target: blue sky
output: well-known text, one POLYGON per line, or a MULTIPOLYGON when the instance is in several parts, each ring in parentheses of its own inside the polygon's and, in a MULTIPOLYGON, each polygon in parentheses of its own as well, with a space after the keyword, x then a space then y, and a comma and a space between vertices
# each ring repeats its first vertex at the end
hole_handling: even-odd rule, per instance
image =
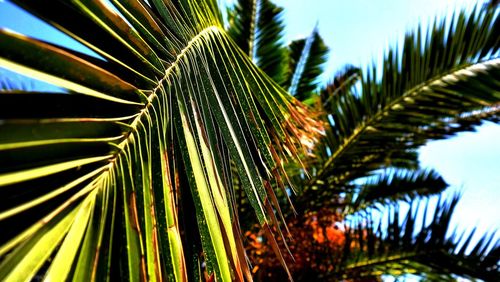
MULTIPOLYGON (((364 67, 373 62, 378 62, 388 46, 392 46, 403 38, 405 31, 415 28, 418 24, 427 25, 437 16, 448 15, 461 6, 470 9, 477 1, 455 0, 308 0, 275 0, 274 2, 285 8, 284 16, 287 28, 284 40, 288 41, 307 36, 317 23, 320 32, 327 44, 331 48, 330 57, 323 80, 327 80, 340 68, 347 63, 364 67)), ((500 206, 497 202, 500 198, 500 164, 500 126, 489 123, 481 127, 474 133, 464 133, 452 139, 430 143, 421 150, 421 160, 423 165, 437 169, 453 187, 448 191, 463 190, 463 196, 455 215, 454 222, 461 229, 478 226, 478 235, 489 229, 500 229, 500 206)), ((27 16, 12 5, 4 1, 0 0, 0 27, 4 27, 36 37, 84 51, 82 47, 69 38, 54 33, 52 28, 27 16)), ((0 68, 0 76, 11 74, 0 68)), ((234 2, 231 0, 220 0, 220 2, 234 2)))

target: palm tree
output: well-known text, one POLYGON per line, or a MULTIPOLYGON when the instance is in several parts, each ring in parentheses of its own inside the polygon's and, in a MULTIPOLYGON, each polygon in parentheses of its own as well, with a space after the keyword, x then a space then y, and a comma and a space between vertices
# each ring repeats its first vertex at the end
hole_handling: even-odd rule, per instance
MULTIPOLYGON (((347 69, 347 79, 336 79, 317 96, 315 83, 326 49, 317 32, 308 39, 292 43, 288 50, 276 40, 280 32, 279 9, 267 1, 240 1, 240 7, 253 7, 231 14, 235 23, 226 32, 215 0, 141 1, 13 1, 93 51, 93 56, 6 30, 0 30, 0 65, 62 88, 67 93, 52 93, 5 88, 0 95, 0 280, 19 281, 35 279, 87 281, 92 280, 252 280, 252 273, 247 261, 240 222, 254 218, 281 265, 286 266, 286 226, 283 222, 291 213, 280 208, 294 182, 299 196, 293 199, 298 212, 336 205, 348 210, 361 210, 375 202, 440 192, 445 186, 437 174, 417 169, 415 149, 427 140, 443 138, 497 115, 498 105, 498 17, 491 11, 481 10, 470 16, 462 13, 455 22, 458 28, 447 33, 438 25, 423 48, 421 34, 407 39, 401 61, 394 52, 385 62, 383 79, 375 78, 376 70, 363 76, 360 93, 353 94, 348 86, 362 78, 358 69, 347 69), (386 167, 409 169, 356 186, 352 181, 386 167), (321 110, 319 114, 288 94, 282 87, 321 110), (341 192, 348 195, 332 202, 331 198, 341 192), (305 181, 304 168, 312 175, 305 181), (401 68, 411 68, 413 72, 403 72, 401 68), (320 132, 327 136, 318 142, 320 132), (372 193, 383 188, 384 193, 372 193)), ((393 217, 386 233, 369 225, 347 228, 338 266, 323 275, 334 278, 368 276, 407 267, 430 275, 459 274, 487 279, 497 277, 498 245, 490 252, 488 242, 481 242, 467 255, 456 238, 444 237, 455 200, 437 205, 434 219, 415 236, 415 216, 411 212, 403 224, 393 217)))
MULTIPOLYGON (((418 203, 425 197, 443 192, 448 185, 437 172, 419 166, 416 150, 430 140, 448 138, 459 132, 472 130, 484 120, 499 122, 498 50, 500 45, 498 18, 493 4, 469 13, 456 14, 450 26, 438 23, 427 32, 421 29, 406 36, 402 52, 389 51, 380 69, 370 69, 363 74, 359 68, 347 66, 336 74, 330 83, 318 89, 318 80, 328 49, 316 30, 307 38, 295 41, 286 46, 279 40, 285 28, 280 16, 282 9, 267 0, 240 0, 229 12, 228 31, 238 45, 272 78, 296 97, 323 114, 326 136, 316 146, 310 157, 302 161, 312 176, 304 177, 305 171, 299 166, 289 166, 288 173, 298 190, 292 202, 300 216, 289 213, 284 216, 293 239, 287 243, 297 259, 290 259, 293 276, 299 280, 324 279, 340 280, 350 278, 362 279, 375 278, 383 273, 395 275, 415 273, 433 281, 454 280, 454 275, 493 281, 499 280, 498 266, 500 245, 496 242, 494 234, 485 234, 479 242, 471 244, 472 234, 449 232, 450 219, 458 199, 458 195, 448 200, 440 199, 435 207, 418 203), (392 207, 387 223, 375 225, 370 218, 373 207, 392 207), (400 217, 397 203, 400 199, 409 202, 411 207, 404 217, 400 217), (426 219, 428 212, 433 214, 432 220, 426 219)), ((271 250, 261 243, 262 235, 255 228, 249 235, 251 257, 255 265, 256 277, 266 280, 283 280, 278 261, 268 259, 271 250)))

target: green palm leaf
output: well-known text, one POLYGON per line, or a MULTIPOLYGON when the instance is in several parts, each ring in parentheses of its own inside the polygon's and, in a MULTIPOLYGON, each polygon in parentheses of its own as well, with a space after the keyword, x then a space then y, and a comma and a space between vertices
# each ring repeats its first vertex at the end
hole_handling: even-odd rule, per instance
POLYGON ((318 79, 322 72, 322 66, 326 61, 326 56, 329 50, 316 29, 315 29, 308 38, 294 41, 289 44, 289 75, 284 85, 289 88, 289 92, 300 100, 304 100, 310 97, 316 89, 318 85, 318 79))
POLYGON ((229 17, 229 24, 228 33, 245 54, 248 54, 250 58, 253 58, 254 52, 257 26, 258 8, 258 0, 238 0, 237 4, 229 12, 228 19, 229 17))
POLYGON ((352 205, 348 208, 351 212, 373 206, 377 204, 386 205, 401 200, 409 202, 413 201, 416 197, 420 197, 434 195, 438 194, 444 191, 448 186, 442 177, 435 170, 416 170, 412 171, 402 170, 388 170, 372 178, 359 187, 352 205))
POLYGON ((447 201, 440 200, 435 207, 430 221, 425 217, 431 208, 429 204, 423 205, 412 205, 402 221, 397 206, 391 213, 388 218, 387 224, 375 226, 371 225, 363 226, 362 222, 352 222, 352 228, 347 229, 346 244, 342 258, 344 266, 344 277, 353 277, 377 275, 384 273, 398 276, 407 273, 424 274, 428 277, 451 278, 451 273, 468 278, 478 278, 487 281, 495 281, 500 278, 500 274, 498 270, 499 248, 498 242, 494 242, 495 234, 485 235, 477 242, 472 243, 473 231, 466 236, 465 233, 449 232, 451 216, 460 197, 454 196, 451 200, 447 201), (418 211, 422 208, 426 209, 423 214, 418 211))
POLYGON ((289 45, 288 50, 283 45, 282 38, 284 31, 284 25, 281 16, 283 9, 277 6, 268 0, 253 1, 239 0, 235 6, 229 10, 229 23, 228 32, 242 50, 254 59, 255 63, 276 82, 289 90, 291 94, 295 95, 301 100, 308 98, 316 90, 319 77, 323 71, 322 66, 326 61, 327 48, 316 29, 308 38, 294 41, 289 45))
POLYGON ((253 59, 257 66, 273 79, 277 83, 282 85, 285 79, 287 63, 286 49, 283 44, 282 39, 284 31, 284 24, 282 18, 282 13, 283 9, 277 6, 268 0, 252 1, 240 0, 234 8, 229 13, 229 25, 228 32, 238 45, 253 59))
POLYGON ((309 183, 328 186, 346 183, 381 167, 394 165, 413 168, 417 166, 414 150, 429 140, 446 138, 459 131, 470 130, 475 121, 459 118, 465 115, 473 116, 476 111, 491 112, 498 107, 500 96, 497 83, 500 79, 498 52, 499 44, 495 24, 498 20, 498 16, 490 10, 479 10, 469 15, 460 12, 448 29, 443 22, 429 31, 427 40, 423 40, 421 31, 406 36, 404 47, 401 55, 396 51, 389 51, 382 68, 382 78, 376 79, 378 71, 374 69, 366 75, 362 85, 362 93, 358 95, 344 95, 330 98, 331 119, 328 146, 330 152, 327 159, 309 183))
POLYGON ((257 65, 276 82, 282 86, 285 81, 286 70, 287 62, 286 49, 282 42, 282 38, 284 34, 284 24, 282 18, 283 8, 278 7, 268 0, 262 0, 260 4, 259 15, 259 19, 257 23, 257 30, 255 46, 255 60, 257 65))
POLYGON ((206 274, 222 281, 251 279, 241 240, 230 177, 230 161, 235 163, 246 195, 261 225, 270 230, 279 224, 269 213, 278 208, 269 198, 266 184, 280 170, 278 164, 304 149, 297 136, 310 136, 317 124, 308 119, 304 108, 253 65, 222 29, 221 18, 214 1, 113 1, 109 3, 89 1, 53 1, 46 3, 35 1, 18 1, 20 5, 96 52, 102 58, 97 58, 5 30, 0 30, 0 66, 43 80, 68 90, 67 94, 43 93, 7 90, 0 95, 0 120, 0 190, 2 201, 0 213, 0 229, 5 230, 0 237, 0 279, 8 281, 29 280, 36 276, 56 280, 188 280, 206 274), (200 271, 202 261, 207 267, 200 271))

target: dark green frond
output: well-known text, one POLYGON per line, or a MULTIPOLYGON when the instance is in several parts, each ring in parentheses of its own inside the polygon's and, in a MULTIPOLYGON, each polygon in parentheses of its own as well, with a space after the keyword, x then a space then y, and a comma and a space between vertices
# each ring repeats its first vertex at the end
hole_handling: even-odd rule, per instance
POLYGON ((284 85, 284 88, 289 89, 291 88, 293 77, 299 64, 303 50, 306 44, 306 39, 299 39, 291 42, 288 47, 288 61, 289 65, 288 69, 287 78, 284 85))
POLYGON ((287 52, 282 39, 284 32, 284 25, 282 17, 283 9, 275 5, 269 0, 261 0, 249 1, 241 0, 228 12, 229 23, 228 32, 242 50, 249 55, 260 68, 276 82, 280 85, 284 83, 287 65, 287 52))
POLYGON ((383 205, 403 200, 409 202, 413 201, 416 197, 428 196, 437 194, 445 190, 448 186, 442 177, 434 170, 418 170, 414 171, 398 170, 386 170, 381 174, 371 178, 366 184, 361 185, 353 203, 347 207, 351 212, 369 207, 379 203, 383 205))
POLYGON ((498 242, 494 242, 494 234, 486 235, 477 242, 471 242, 473 232, 466 236, 462 233, 450 232, 450 220, 459 197, 455 197, 448 201, 439 201, 433 212, 431 221, 426 220, 426 216, 432 208, 428 203, 424 206, 413 204, 402 222, 397 206, 389 216, 387 223, 381 223, 377 226, 365 225, 361 222, 353 222, 353 228, 348 228, 346 239, 346 246, 342 259, 346 272, 340 277, 347 278, 384 274, 401 275, 407 273, 423 274, 435 276, 455 274, 467 278, 478 278, 487 281, 498 281, 500 277, 498 262, 500 258, 500 246, 498 242), (424 214, 421 213, 421 209, 425 209, 424 214))
MULTIPOLYGON (((363 80, 361 95, 348 95, 332 98, 331 117, 330 124, 332 133, 328 140, 329 157, 310 183, 320 182, 338 185, 367 174, 372 170, 391 165, 391 155, 404 156, 408 150, 414 150, 428 141, 448 137, 460 131, 470 130, 470 126, 464 126, 453 121, 465 114, 484 109, 497 107, 500 100, 500 60, 497 56, 498 44, 484 44, 499 40, 494 25, 498 20, 498 15, 486 10, 479 10, 470 15, 463 13, 457 15, 451 26, 446 28, 444 22, 435 26, 429 31, 428 38, 424 40, 421 32, 407 34, 401 56, 397 51, 389 51, 382 67, 382 77, 376 80, 378 69, 371 70, 363 80)), ((408 166, 416 160, 409 155, 408 166)))
POLYGON ((258 66, 277 83, 281 85, 284 84, 287 65, 286 49, 282 41, 284 34, 284 24, 282 18, 283 9, 278 7, 269 0, 262 0, 259 5, 259 9, 256 38, 255 43, 255 61, 258 66))
POLYGON ((289 87, 289 92, 300 100, 303 100, 307 98, 317 89, 318 79, 323 71, 323 65, 326 61, 327 58, 328 48, 323 41, 316 28, 308 38, 294 41, 289 44, 289 72, 284 87, 289 87))
POLYGON ((251 58, 253 58, 256 31, 257 27, 256 21, 257 19, 258 0, 238 0, 234 8, 229 11, 228 18, 229 22, 228 33, 235 42, 243 51, 246 54, 251 58))

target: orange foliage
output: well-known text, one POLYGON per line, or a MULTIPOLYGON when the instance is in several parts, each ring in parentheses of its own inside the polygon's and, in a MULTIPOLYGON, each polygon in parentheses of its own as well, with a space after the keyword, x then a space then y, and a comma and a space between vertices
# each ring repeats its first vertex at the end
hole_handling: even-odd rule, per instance
MULTIPOLYGON (((325 273, 334 271, 336 266, 340 260, 345 241, 344 229, 340 222, 342 218, 340 214, 330 209, 324 209, 317 212, 310 212, 300 218, 295 218, 289 221, 287 225, 290 232, 287 243, 294 258, 288 256, 288 264, 291 272, 294 277, 300 276, 301 273, 325 273)), ((273 252, 271 248, 264 240, 265 236, 256 226, 253 232, 249 231, 245 234, 247 241, 247 252, 254 268, 252 272, 257 275, 260 275, 257 280, 270 280, 279 281, 279 279, 271 279, 274 273, 281 270, 280 264, 273 252), (262 275, 269 276, 263 278, 262 275)), ((285 249, 285 245, 281 240, 278 243, 285 249)))

